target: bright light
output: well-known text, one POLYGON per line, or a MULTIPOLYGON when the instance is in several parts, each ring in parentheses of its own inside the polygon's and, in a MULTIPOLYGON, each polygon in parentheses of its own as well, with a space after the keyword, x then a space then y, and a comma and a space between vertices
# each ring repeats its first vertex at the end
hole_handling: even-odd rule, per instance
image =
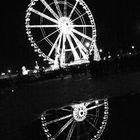
POLYGON ((27 70, 25 66, 22 66, 22 75, 28 75, 29 70, 27 70))
POLYGON ((103 60, 106 60, 106 57, 104 57, 103 60))
POLYGON ((99 49, 99 52, 102 53, 104 51, 101 49, 99 49))
POLYGON ((1 73, 2 76, 6 75, 4 74, 6 73, 1 73))
POLYGON ((14 92, 13 88, 12 91, 13 92, 14 92))
POLYGON ((129 52, 129 56, 130 55, 133 53, 129 52))
POLYGON ((111 55, 109 55, 108 58, 111 58, 111 55))
POLYGON ((73 27, 70 25, 73 25, 72 21, 67 17, 61 17, 58 21, 58 26, 60 30, 63 34, 70 34, 72 31, 73 27))
POLYGON ((132 49, 135 49, 135 46, 132 46, 132 49))
POLYGON ((11 73, 11 70, 8 70, 8 73, 11 73))
POLYGON ((97 100, 96 99, 95 104, 98 104, 99 102, 99 100, 97 100))
POLYGON ((47 61, 48 60, 44 58, 43 61, 47 61))
POLYGON ((87 41, 86 43, 85 41, 85 45, 87 48, 90 47, 90 42, 87 41))
POLYGON ((38 52, 38 50, 36 49, 33 51, 38 52))

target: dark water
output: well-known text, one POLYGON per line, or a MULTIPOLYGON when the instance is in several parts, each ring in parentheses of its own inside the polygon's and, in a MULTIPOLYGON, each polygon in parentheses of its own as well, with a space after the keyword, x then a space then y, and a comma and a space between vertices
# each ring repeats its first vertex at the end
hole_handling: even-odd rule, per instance
POLYGON ((139 121, 140 116, 139 112, 140 102, 139 103, 140 98, 140 94, 136 94, 138 95, 131 95, 115 98, 113 98, 109 100, 110 104, 110 113, 107 127, 103 136, 101 139, 102 140, 136 140, 140 139, 139 131, 140 129, 139 127, 140 123, 140 119, 139 121))
MULTIPOLYGON (((140 116, 139 112, 140 102, 140 94, 135 94, 131 95, 127 95, 120 97, 115 97, 109 99, 109 108, 110 106, 109 113, 109 117, 107 125, 105 130, 103 134, 100 139, 101 140, 139 140, 140 138, 139 132, 140 128, 140 116)), ((37 120, 23 127, 16 131, 16 129, 13 133, 12 131, 8 133, 8 134, 3 140, 47 140, 45 136, 44 135, 41 125, 41 121, 39 120, 37 120)))

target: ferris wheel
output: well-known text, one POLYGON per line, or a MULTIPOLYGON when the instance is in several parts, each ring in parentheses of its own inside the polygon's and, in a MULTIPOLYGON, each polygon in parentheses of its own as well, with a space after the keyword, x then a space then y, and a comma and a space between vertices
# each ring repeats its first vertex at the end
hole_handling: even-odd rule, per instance
POLYGON ((94 59, 98 61, 100 57, 96 44, 96 28, 94 19, 92 14, 90 10, 86 4, 83 0, 31 0, 31 1, 26 12, 25 22, 26 28, 26 32, 31 43, 31 46, 34 47, 34 51, 38 53, 39 57, 43 57, 43 60, 48 62, 56 68, 60 67, 65 67, 78 64, 89 63, 88 58, 92 51, 94 52, 94 59))
MULTIPOLYGON (((31 45, 34 49, 34 51, 38 53, 39 57, 41 57, 50 64, 52 69, 58 69, 61 67, 65 68, 65 67, 73 65, 78 65, 86 63, 89 63, 89 55, 94 54, 94 60, 99 61, 100 57, 96 43, 96 28, 94 19, 92 14, 90 10, 86 4, 83 0, 32 0, 27 9, 25 20, 26 32, 31 43, 31 45)), ((46 136, 47 136, 47 140, 98 140, 102 134, 106 126, 108 118, 108 112, 109 108, 107 99, 103 99, 97 100, 90 99, 90 100, 83 101, 65 106, 60 108, 48 110, 44 112, 41 116, 42 127, 46 136)))

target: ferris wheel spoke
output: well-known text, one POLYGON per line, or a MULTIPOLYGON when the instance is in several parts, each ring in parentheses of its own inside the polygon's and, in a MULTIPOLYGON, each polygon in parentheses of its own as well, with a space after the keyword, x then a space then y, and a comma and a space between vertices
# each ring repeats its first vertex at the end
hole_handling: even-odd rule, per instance
MULTIPOLYGON (((37 42, 37 44, 46 39, 49 39, 47 38, 59 31, 59 29, 58 29, 56 30, 45 37, 37 42)), ((51 43, 51 46, 54 46, 52 44, 54 43, 51 43)))
POLYGON ((72 124, 72 125, 67 136, 66 140, 70 140, 71 138, 76 125, 76 124, 75 120, 72 124))
POLYGON ((53 139, 56 139, 68 126, 73 122, 73 118, 72 118, 59 130, 53 137, 53 139))
POLYGON ((70 108, 65 108, 64 106, 59 109, 62 110, 72 112, 72 109, 70 108))
POLYGON ((84 104, 87 108, 90 104, 94 103, 98 104, 99 102, 99 100, 93 100, 91 101, 91 100, 84 103, 84 104))
POLYGON ((50 57, 56 46, 59 39, 62 35, 62 33, 60 33, 55 41, 55 42, 52 47, 48 55, 50 57))
POLYGON ((39 12, 39 11, 32 8, 30 8, 30 11, 48 20, 57 24, 58 24, 58 21, 52 18, 41 12, 39 12))
POLYGON ((95 103, 97 105, 100 103, 98 102, 102 102, 102 99, 97 99, 99 100, 95 99, 97 100, 90 100, 84 103, 84 104, 87 108, 90 104, 95 103))
POLYGON ((59 39, 62 35, 62 31, 58 36, 50 51, 48 55, 50 57, 52 53, 56 47, 57 43, 59 39))
POLYGON ((51 5, 47 4, 48 3, 44 0, 40 0, 44 5, 50 12, 56 19, 59 19, 59 17, 50 6, 51 5))
POLYGON ((82 55, 84 59, 87 59, 87 57, 85 53, 83 50, 86 50, 86 48, 82 44, 72 32, 71 35, 74 40, 76 42, 77 46, 80 51, 80 52, 82 55), (83 48, 84 48, 84 49, 83 48), (83 50, 82 50, 83 49, 83 50))
POLYGON ((64 33, 62 36, 63 38, 62 43, 62 47, 60 60, 60 64, 62 67, 62 65, 65 61, 65 51, 64 53, 66 46, 65 47, 66 39, 66 35, 64 33))
POLYGON ((59 26, 57 25, 26 25, 27 28, 57 28, 59 26))
POLYGON ((81 28, 88 27, 94 27, 94 25, 72 25, 69 27, 74 27, 72 28, 79 27, 83 27, 81 28))
POLYGON ((57 0, 54 0, 54 1, 57 11, 59 15, 59 17, 62 17, 62 13, 59 5, 57 0))
POLYGON ((86 122, 88 122, 92 127, 98 131, 99 129, 87 119, 86 118, 86 122))
MULTIPOLYGON (((56 52, 55 63, 58 63, 59 65, 61 64, 57 62, 59 62, 60 56, 60 50, 62 39, 62 35, 59 39, 58 46, 56 49, 56 52)), ((63 110, 62 108, 61 110, 63 110)))
POLYGON ((64 0, 64 16, 67 17, 67 0, 64 0))
MULTIPOLYGON (((50 46, 53 46, 53 43, 47 38, 45 38, 45 39, 50 46)), ((38 44, 42 41, 41 40, 36 43, 37 44, 38 44)))
POLYGON ((76 18, 72 20, 72 23, 83 16, 87 14, 87 12, 84 13, 76 18))
POLYGON ((60 50, 62 38, 62 35, 59 39, 59 41, 57 49, 57 53, 60 54, 60 50))
POLYGON ((72 114, 66 116, 53 120, 52 120, 48 122, 46 122, 46 126, 47 125, 61 121, 66 119, 72 117, 72 114))
POLYGON ((70 112, 72 112, 72 110, 67 109, 63 108, 62 110, 70 112))
POLYGON ((77 52, 76 51, 76 50, 72 42, 70 35, 67 34, 66 36, 67 38, 73 53, 75 61, 76 60, 80 60, 80 58, 77 52))
POLYGON ((91 110, 102 106, 105 104, 103 102, 102 104, 98 104, 89 108, 87 108, 87 110, 91 110))
POLYGON ((102 116, 90 114, 88 112, 87 116, 97 118, 104 118, 102 116))
POLYGON ((83 37, 91 41, 94 40, 92 38, 83 33, 82 33, 75 29, 72 29, 73 32, 81 36, 82 37, 83 37))
POLYGON ((76 0, 76 2, 69 15, 69 19, 70 19, 73 13, 74 12, 79 1, 80 0, 76 0))
POLYGON ((76 140, 80 140, 80 125, 81 124, 77 123, 77 127, 76 131, 77 133, 76 140))

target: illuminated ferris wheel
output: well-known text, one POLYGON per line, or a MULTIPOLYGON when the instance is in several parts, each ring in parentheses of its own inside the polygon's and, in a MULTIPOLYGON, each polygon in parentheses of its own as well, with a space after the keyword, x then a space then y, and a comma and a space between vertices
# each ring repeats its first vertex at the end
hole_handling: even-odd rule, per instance
MULTIPOLYGON (((86 4, 83 0, 31 0, 27 10, 25 20, 26 32, 33 48, 35 52, 39 53, 39 57, 43 57, 44 61, 46 61, 50 64, 52 69, 59 69, 60 67, 64 68, 68 66, 74 65, 78 65, 86 63, 89 63, 89 56, 93 51, 94 55, 94 60, 99 61, 100 57, 96 44, 96 28, 93 16, 90 10, 86 4)), ((96 100, 91 99, 89 100, 76 103, 65 106, 60 108, 48 110, 44 112, 41 116, 42 127, 46 136, 47 136, 47 140, 95 140, 99 139, 103 132, 107 123, 108 117, 108 100, 104 99, 96 100)))
POLYGON ((39 57, 43 57, 44 61, 48 61, 54 68, 65 67, 78 64, 89 63, 88 59, 91 52, 94 51, 94 59, 100 60, 100 58, 96 44, 96 28, 93 16, 90 10, 83 0, 31 0, 31 1, 26 12, 26 17, 25 21, 26 27, 26 32, 30 41, 32 46, 34 47, 34 51, 38 53, 39 57))

